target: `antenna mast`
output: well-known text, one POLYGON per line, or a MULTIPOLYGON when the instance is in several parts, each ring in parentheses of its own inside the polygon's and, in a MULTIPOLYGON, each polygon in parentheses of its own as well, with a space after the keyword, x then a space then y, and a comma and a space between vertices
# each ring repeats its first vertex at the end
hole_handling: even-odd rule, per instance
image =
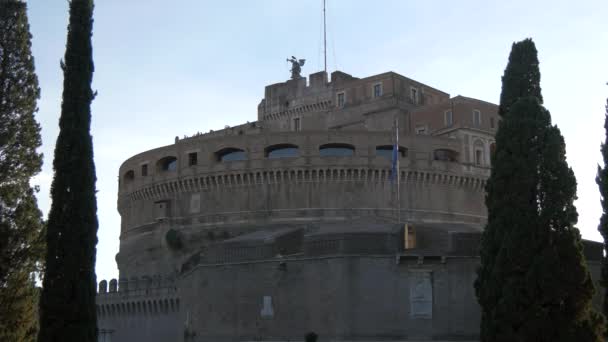
POLYGON ((326 74, 327 72, 327 57, 326 38, 326 0, 323 0, 323 21, 324 27, 323 25, 324 39, 324 70, 326 74))

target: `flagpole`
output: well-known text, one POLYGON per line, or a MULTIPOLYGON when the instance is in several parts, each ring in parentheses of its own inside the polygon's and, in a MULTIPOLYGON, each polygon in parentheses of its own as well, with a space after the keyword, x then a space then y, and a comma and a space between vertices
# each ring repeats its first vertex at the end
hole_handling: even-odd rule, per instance
POLYGON ((323 0, 323 24, 324 44, 324 70, 326 74, 327 72, 327 56, 326 37, 326 0, 323 0))
POLYGON ((398 224, 402 223, 401 222, 400 201, 400 181, 399 148, 399 135, 398 118, 396 118, 395 121, 395 149, 397 150, 396 157, 396 171, 397 197, 396 195, 397 201, 397 210, 398 224))

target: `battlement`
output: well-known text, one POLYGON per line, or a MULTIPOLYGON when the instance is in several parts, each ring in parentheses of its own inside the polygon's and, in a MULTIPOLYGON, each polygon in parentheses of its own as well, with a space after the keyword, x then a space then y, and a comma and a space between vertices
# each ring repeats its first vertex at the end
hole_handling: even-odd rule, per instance
POLYGON ((122 298, 127 297, 153 297, 173 295, 176 293, 176 280, 172 277, 165 277, 158 275, 153 275, 149 276, 135 277, 130 278, 112 279, 110 281, 104 280, 100 281, 98 285, 98 298, 111 298, 118 297, 122 298))
POLYGON ((181 143, 188 142, 192 140, 203 140, 207 139, 216 138, 247 135, 254 134, 258 134, 262 132, 263 127, 259 122, 255 121, 241 124, 234 126, 226 126, 225 128, 218 130, 211 130, 206 133, 198 132, 190 136, 184 135, 183 138, 175 137, 175 143, 181 143))
POLYGON ((142 340, 151 341, 176 341, 179 334, 180 297, 178 296, 175 278, 154 275, 149 276, 115 279, 99 281, 96 305, 100 341, 138 341, 142 340), (144 326, 150 326, 144 331, 139 330, 144 326))
POLYGON ((385 73, 363 78, 359 78, 340 71, 334 71, 331 75, 331 80, 328 80, 326 72, 322 71, 310 74, 308 82, 306 78, 302 77, 266 86, 264 98, 258 106, 258 121, 273 120, 289 115, 299 115, 303 113, 324 110, 339 110, 351 106, 355 106, 385 98, 397 98, 414 107, 422 105, 435 104, 449 99, 449 94, 392 72, 385 73), (337 101, 338 94, 342 96, 341 100, 337 101))

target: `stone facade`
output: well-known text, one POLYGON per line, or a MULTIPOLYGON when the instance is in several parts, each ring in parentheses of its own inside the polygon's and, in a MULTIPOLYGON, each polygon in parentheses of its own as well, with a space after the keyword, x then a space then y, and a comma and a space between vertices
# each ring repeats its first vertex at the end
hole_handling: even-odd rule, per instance
MULTIPOLYGON (((336 70, 329 79, 324 72, 268 86, 258 108, 258 121, 181 139, 170 145, 137 154, 123 163, 119 171, 118 210, 121 216, 120 251, 116 258, 121 279, 100 283, 98 302, 100 341, 224 341, 301 340, 306 332, 315 330, 323 341, 359 341, 476 340, 480 314, 472 286, 477 265, 479 237, 487 216, 484 204, 484 186, 490 170, 490 156, 499 119, 494 104, 462 96, 453 96, 392 72, 360 79, 336 70), (399 128, 399 192, 391 174, 396 122, 399 128)), ((601 248, 586 242, 586 251, 593 273, 597 275, 601 248)))

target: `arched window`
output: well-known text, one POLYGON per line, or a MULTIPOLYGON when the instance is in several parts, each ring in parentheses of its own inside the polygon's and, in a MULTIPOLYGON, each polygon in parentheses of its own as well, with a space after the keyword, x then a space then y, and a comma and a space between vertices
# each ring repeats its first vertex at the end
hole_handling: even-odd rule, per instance
POLYGON ((458 159, 458 153, 455 151, 448 149, 438 149, 434 151, 434 160, 441 161, 456 162, 458 159))
POLYGON ((319 147, 319 155, 322 157, 336 156, 341 157, 354 156, 355 147, 351 145, 347 144, 335 143, 330 144, 326 144, 319 147))
POLYGON ((168 156, 161 159, 157 162, 157 167, 159 171, 164 172, 169 172, 176 171, 177 167, 177 158, 173 156, 168 156))
POLYGON ((297 145, 289 144, 279 144, 277 145, 273 145, 265 148, 265 156, 270 159, 280 158, 293 157, 299 157, 299 148, 297 145))
POLYGON ((126 172, 123 177, 125 183, 128 183, 134 180, 135 174, 133 170, 130 170, 126 172))
MULTIPOLYGON (((392 160, 392 156, 394 147, 393 145, 382 145, 376 147, 376 156, 386 157, 387 158, 391 160, 392 160)), ((404 146, 399 146, 398 151, 399 151, 399 155, 403 158, 407 156, 407 148, 403 147, 404 146)))
POLYGON ((240 161, 248 159, 246 153, 243 149, 228 147, 230 148, 225 148, 215 152, 215 157, 216 161, 221 162, 240 161))

